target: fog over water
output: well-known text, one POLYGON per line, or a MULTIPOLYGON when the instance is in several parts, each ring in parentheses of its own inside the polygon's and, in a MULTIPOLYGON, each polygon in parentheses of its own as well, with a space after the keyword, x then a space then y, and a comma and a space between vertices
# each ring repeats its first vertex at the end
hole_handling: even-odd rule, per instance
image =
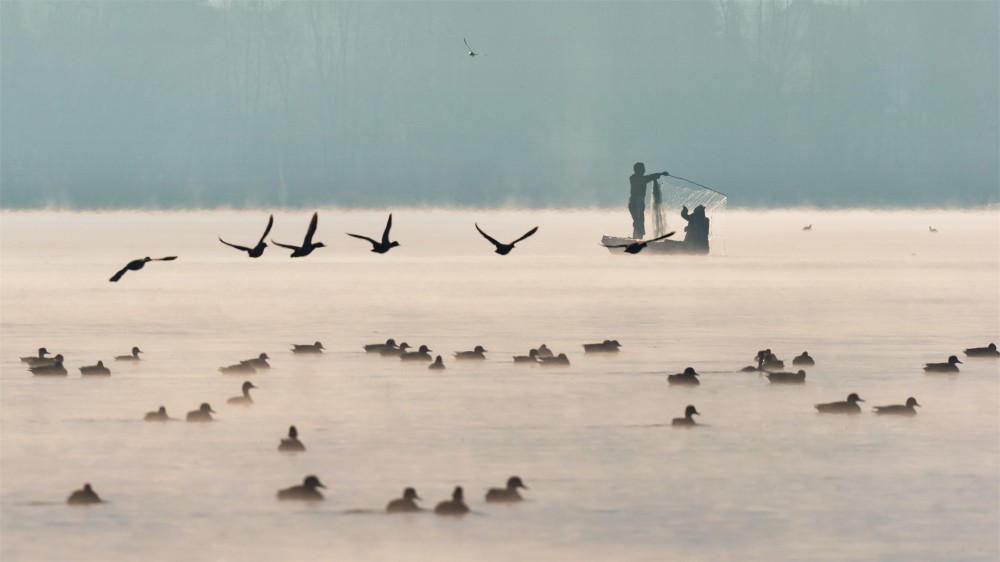
MULTIPOLYGON (((1000 341, 1000 222, 996 212, 730 211, 713 216, 713 252, 706 257, 612 255, 596 242, 630 227, 625 213, 394 209, 394 234, 402 245, 381 256, 343 232, 378 233, 387 213, 321 208, 316 238, 328 246, 295 261, 271 246, 257 261, 219 243, 216 236, 243 243, 255 242, 268 218, 263 212, 85 213, 4 211, 0 217, 0 557, 4 560, 427 560, 997 559, 1000 522, 1000 361, 965 358, 961 349, 1000 341), (807 349, 817 362, 802 385, 775 386, 756 373, 737 373, 765 346, 787 361, 807 349), (398 517, 381 514, 386 503, 414 485, 429 509, 462 485, 473 514, 457 521, 425 513, 398 517), (445 371, 364 354, 361 345, 391 338, 429 347, 445 357, 445 371), (252 407, 229 406, 245 377, 221 375, 217 369, 265 351, 273 369, 253 375, 252 407), (18 360, 41 346, 65 355, 69 377, 33 377, 18 360), (309 473, 326 483, 326 501, 313 506, 277 501, 275 490, 299 483, 309 473), (179 418, 206 401, 218 412, 215 424, 143 423, 143 414, 162 405, 179 418), (483 493, 516 473, 528 486, 525 503, 507 508, 484 503, 483 493), (510 358, 542 343, 569 356, 571 367, 555 370, 514 364, 510 358), (539 224, 538 233, 502 258, 475 232, 473 221, 505 240, 539 224), (812 404, 843 399, 852 391, 866 400, 859 416, 818 415, 812 404), (871 406, 902 403, 911 395, 923 406, 912 419, 873 415, 871 406), (86 481, 109 503, 87 508, 67 507, 65 498, 86 481), (129 260, 145 255, 180 257, 128 272, 117 285, 106 280, 129 260), (925 375, 922 366, 955 353, 964 360, 958 375, 925 375), (614 338, 624 346, 616 356, 587 357, 580 344, 614 338), (291 457, 275 450, 292 423, 308 451, 291 457), (697 388, 668 386, 665 376, 692 366, 703 376, 697 388), (689 403, 699 408, 702 427, 682 431, 669 426, 689 403), (458 364, 451 354, 479 344, 489 351, 481 364, 458 364), (320 357, 292 356, 290 346, 320 340, 329 351, 320 357), (81 378, 78 368, 103 359, 112 376, 81 378), (138 365, 111 361, 134 345, 145 351, 138 365)), ((277 212, 272 236, 281 242, 300 240, 312 210, 277 212)))
POLYGON ((537 207, 623 207, 632 163, 639 160, 727 192, 738 206, 910 207, 977 206, 1000 201, 1000 33, 1000 4, 992 0, 970 1, 434 2, 70 2, 9 0, 0 3, 0 203, 5 208, 272 207, 442 205, 537 207), (463 38, 483 56, 468 57, 463 38))

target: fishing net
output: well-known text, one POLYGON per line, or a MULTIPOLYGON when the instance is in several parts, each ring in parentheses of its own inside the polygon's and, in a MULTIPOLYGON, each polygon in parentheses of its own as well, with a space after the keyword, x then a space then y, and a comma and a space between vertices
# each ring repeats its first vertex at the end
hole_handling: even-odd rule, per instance
POLYGON ((700 205, 704 205, 707 216, 717 218, 726 208, 728 197, 724 194, 698 186, 684 184, 685 180, 669 176, 654 181, 651 198, 652 223, 654 236, 661 236, 670 230, 667 217, 671 218, 672 223, 681 230, 686 223, 680 216, 682 208, 686 206, 690 212, 700 205))

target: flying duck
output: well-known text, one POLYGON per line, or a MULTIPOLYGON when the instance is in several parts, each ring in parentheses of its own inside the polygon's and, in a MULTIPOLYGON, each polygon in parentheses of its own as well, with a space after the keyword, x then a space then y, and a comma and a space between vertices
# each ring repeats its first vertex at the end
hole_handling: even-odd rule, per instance
POLYGON ((501 243, 483 231, 476 222, 475 226, 478 232, 486 239, 495 246, 495 253, 502 255, 507 255, 514 249, 515 244, 531 236, 537 232, 538 226, 533 228, 519 238, 508 244, 501 243))
POLYGON ((313 239, 318 223, 318 212, 314 212, 307 231, 303 241, 302 246, 297 246, 278 243, 272 239, 271 241, 276 245, 293 251, 290 257, 294 258, 308 256, 315 248, 326 247, 322 242, 313 243, 313 239))
POLYGON ((131 270, 136 271, 142 269, 147 262, 154 261, 172 261, 177 259, 177 256, 170 256, 162 258, 151 258, 147 256, 141 259, 134 260, 130 262, 123 268, 114 274, 109 280, 111 282, 118 282, 127 271, 131 270))
POLYGON ((349 236, 368 241, 372 246, 371 252, 383 254, 400 245, 398 241, 389 241, 389 235, 392 225, 392 214, 390 214, 382 236, 381 241, 377 241, 371 238, 357 234, 347 233, 348 237, 349 236))
POLYGON ((665 239, 673 236, 676 232, 670 232, 665 235, 648 240, 635 242, 627 244, 620 244, 612 245, 602 244, 608 248, 624 248, 624 252, 630 254, 637 254, 643 250, 650 243, 665 239))
POLYGON ((268 235, 273 225, 273 214, 269 216, 269 220, 264 232, 255 246, 256 247, 250 248, 229 243, 219 237, 220 242, 231 247, 248 253, 249 257, 254 258, 260 257, 264 252, 267 245, 264 241, 268 235))

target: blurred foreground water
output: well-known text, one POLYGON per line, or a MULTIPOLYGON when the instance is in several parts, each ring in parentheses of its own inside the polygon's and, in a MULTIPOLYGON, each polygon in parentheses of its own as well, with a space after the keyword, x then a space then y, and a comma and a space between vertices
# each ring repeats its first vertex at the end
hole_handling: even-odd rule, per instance
MULTIPOLYGON (((264 212, 128 213, 4 212, 0 218, 0 558, 5 560, 618 559, 997 559, 1000 555, 1000 470, 999 361, 964 358, 961 349, 1000 341, 1000 217, 996 210, 939 212, 730 211, 713 218, 713 252, 709 257, 618 256, 597 245, 602 233, 621 234, 628 228, 627 213, 395 210, 393 234, 403 245, 382 256, 343 232, 380 235, 387 213, 321 210, 317 239, 329 246, 295 261, 273 245, 255 261, 217 241, 253 245, 268 220, 264 212), (787 362, 806 349, 818 361, 802 386, 773 386, 757 374, 736 373, 766 346, 787 362), (382 515, 385 503, 413 485, 430 508, 448 496, 460 484, 474 513, 463 519, 382 515), (444 355, 447 371, 364 354, 361 346, 391 337, 444 355), (32 377, 18 359, 43 346, 66 357, 66 378, 32 377), (274 491, 300 482, 313 473, 329 486, 320 505, 279 503, 274 491), (179 419, 205 401, 217 411, 216 424, 144 423, 141 416, 161 405, 179 419), (482 494, 516 473, 530 487, 521 506, 485 505, 482 494), (511 358, 543 343, 573 362, 566 370, 514 365, 511 358), (812 404, 843 399, 853 391, 866 400, 862 416, 819 416, 812 404), (539 232, 502 258, 474 231, 473 221, 503 241, 539 225, 539 232), (263 353, 271 355, 272 370, 245 377, 222 375, 216 369, 263 353), (870 406, 903 403, 910 395, 922 404, 915 418, 875 417, 870 406), (71 509, 64 499, 87 481, 109 504, 71 509), (106 280, 130 259, 179 255, 177 262, 155 262, 113 284, 106 280), (958 376, 924 375, 922 366, 957 354, 964 361, 958 376), (289 456, 276 452, 279 440, 294 423, 308 452, 289 456), (580 344, 618 338, 623 350, 615 356, 585 356, 580 344), (691 366, 703 375, 697 388, 669 387, 665 376, 691 366), (669 427, 689 403, 697 406, 702 426, 688 431, 669 427), (256 384, 251 408, 225 404, 247 377, 256 384), (489 352, 481 364, 455 363, 450 355, 481 343, 489 352), (289 344, 318 341, 330 351, 320 357, 292 356, 289 344), (101 360, 113 370, 110 378, 81 378, 78 368, 101 360), (137 365, 111 361, 134 346, 145 352, 137 365)), ((311 211, 277 213, 271 238, 299 244, 311 211)))

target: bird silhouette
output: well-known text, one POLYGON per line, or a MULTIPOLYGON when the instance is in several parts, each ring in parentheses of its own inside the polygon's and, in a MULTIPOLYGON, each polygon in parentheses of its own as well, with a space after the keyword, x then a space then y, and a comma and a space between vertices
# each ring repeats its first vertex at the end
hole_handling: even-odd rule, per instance
POLYGON ((172 261, 177 259, 177 256, 170 256, 162 258, 151 258, 147 256, 141 259, 134 260, 130 262, 109 279, 110 282, 118 282, 126 272, 130 270, 137 271, 143 268, 146 263, 152 261, 172 261))
POLYGON ((280 247, 293 250, 291 258, 308 256, 315 248, 326 247, 322 242, 313 243, 313 239, 318 223, 318 212, 314 212, 306 234, 303 241, 302 246, 289 245, 276 242, 272 238, 271 242, 280 247))
POLYGON ((392 214, 390 214, 380 242, 368 237, 356 234, 348 233, 346 235, 367 241, 372 244, 372 252, 383 254, 387 252, 392 248, 400 245, 398 241, 389 241, 389 235, 392 224, 392 214))
POLYGON ((676 232, 670 232, 665 235, 648 240, 635 242, 628 244, 608 245, 604 244, 605 247, 610 248, 624 248, 624 253, 637 254, 647 247, 649 243, 658 241, 673 236, 676 232))
POLYGON ((468 54, 470 57, 474 57, 484 55, 484 53, 478 53, 472 50, 467 41, 463 36, 463 41, 468 50, 468 54))
POLYGON ((537 232, 538 226, 533 228, 519 238, 508 244, 501 243, 483 231, 476 222, 475 226, 478 232, 496 247, 495 252, 500 255, 506 255, 512 251, 517 243, 531 236, 537 232))
POLYGON ((802 227, 803 232, 804 231, 808 231, 812 230, 812 224, 802 227))
POLYGON ((219 237, 220 242, 226 245, 248 253, 249 257, 254 258, 260 257, 263 253, 267 245, 264 241, 273 226, 273 214, 271 214, 267 226, 259 241, 254 248, 250 248, 237 245, 227 242, 219 237))

